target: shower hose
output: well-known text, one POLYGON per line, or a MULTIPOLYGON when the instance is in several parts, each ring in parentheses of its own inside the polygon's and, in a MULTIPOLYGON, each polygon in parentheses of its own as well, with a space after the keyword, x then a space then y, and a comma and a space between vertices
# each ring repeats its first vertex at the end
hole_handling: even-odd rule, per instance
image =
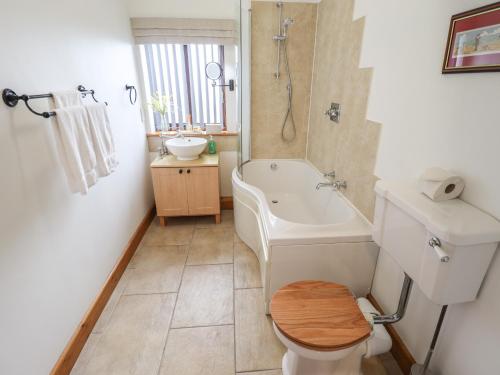
POLYGON ((282 124, 281 137, 284 141, 289 142, 293 141, 296 137, 296 127, 293 114, 292 103, 293 93, 291 73, 290 71, 289 64, 287 49, 287 43, 286 39, 283 43, 285 64, 288 80, 287 88, 288 94, 288 108, 282 124), (289 118, 291 122, 292 135, 290 137, 286 137, 285 133, 286 131, 287 125, 289 118))

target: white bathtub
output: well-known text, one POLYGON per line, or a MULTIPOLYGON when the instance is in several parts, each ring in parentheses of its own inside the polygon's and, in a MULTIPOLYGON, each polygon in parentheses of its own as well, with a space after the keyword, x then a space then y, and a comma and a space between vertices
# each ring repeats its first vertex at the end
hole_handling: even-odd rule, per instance
POLYGON ((352 205, 344 196, 328 186, 316 191, 316 184, 328 181, 309 162, 302 160, 256 160, 243 165, 243 181, 235 169, 232 175, 235 223, 236 233, 255 252, 259 260, 267 310, 270 298, 275 291, 286 284, 299 280, 316 279, 340 283, 348 286, 357 297, 365 296, 370 290, 379 250, 371 237, 371 225, 352 205))

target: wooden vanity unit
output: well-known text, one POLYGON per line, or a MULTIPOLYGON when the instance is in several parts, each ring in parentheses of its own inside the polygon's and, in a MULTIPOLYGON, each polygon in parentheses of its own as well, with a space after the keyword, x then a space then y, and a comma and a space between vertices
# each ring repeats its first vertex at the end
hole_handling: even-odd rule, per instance
POLYGON ((219 155, 202 154, 198 159, 190 161, 177 160, 175 156, 171 155, 156 159, 151 165, 151 169, 157 213, 160 219, 161 225, 167 225, 167 217, 184 216, 197 216, 214 215, 216 224, 220 223, 219 165, 219 155))

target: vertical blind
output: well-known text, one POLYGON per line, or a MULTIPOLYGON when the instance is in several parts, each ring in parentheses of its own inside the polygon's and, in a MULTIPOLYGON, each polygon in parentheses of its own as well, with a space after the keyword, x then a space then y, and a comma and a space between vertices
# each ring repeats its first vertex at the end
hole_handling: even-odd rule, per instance
MULTIPOLYGON (((217 62, 224 67, 224 46, 214 44, 143 44, 139 45, 146 91, 149 96, 148 103, 153 95, 168 96, 170 100, 169 108, 166 118, 170 128, 182 128, 187 121, 188 116, 191 115, 193 124, 198 124, 203 127, 207 123, 224 123, 223 95, 220 87, 214 87, 206 77, 205 72, 205 65, 210 62, 217 62)), ((159 130, 161 122, 160 115, 151 110, 150 115, 153 119, 156 129, 159 130)))

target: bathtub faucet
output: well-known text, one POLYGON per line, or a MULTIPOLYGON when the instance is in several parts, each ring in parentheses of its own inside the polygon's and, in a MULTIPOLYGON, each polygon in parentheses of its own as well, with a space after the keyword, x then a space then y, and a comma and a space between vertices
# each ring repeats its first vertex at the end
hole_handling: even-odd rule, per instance
POLYGON ((334 182, 328 182, 326 183, 318 183, 316 186, 316 190, 318 190, 323 187, 331 186, 333 187, 334 182))
POLYGON ((343 180, 338 180, 333 183, 333 189, 335 190, 346 189, 347 187, 347 181, 343 180))
POLYGON ((323 187, 326 187, 331 186, 333 190, 337 191, 338 190, 347 188, 347 182, 344 180, 338 180, 334 182, 318 183, 316 186, 316 190, 318 190, 323 187))

